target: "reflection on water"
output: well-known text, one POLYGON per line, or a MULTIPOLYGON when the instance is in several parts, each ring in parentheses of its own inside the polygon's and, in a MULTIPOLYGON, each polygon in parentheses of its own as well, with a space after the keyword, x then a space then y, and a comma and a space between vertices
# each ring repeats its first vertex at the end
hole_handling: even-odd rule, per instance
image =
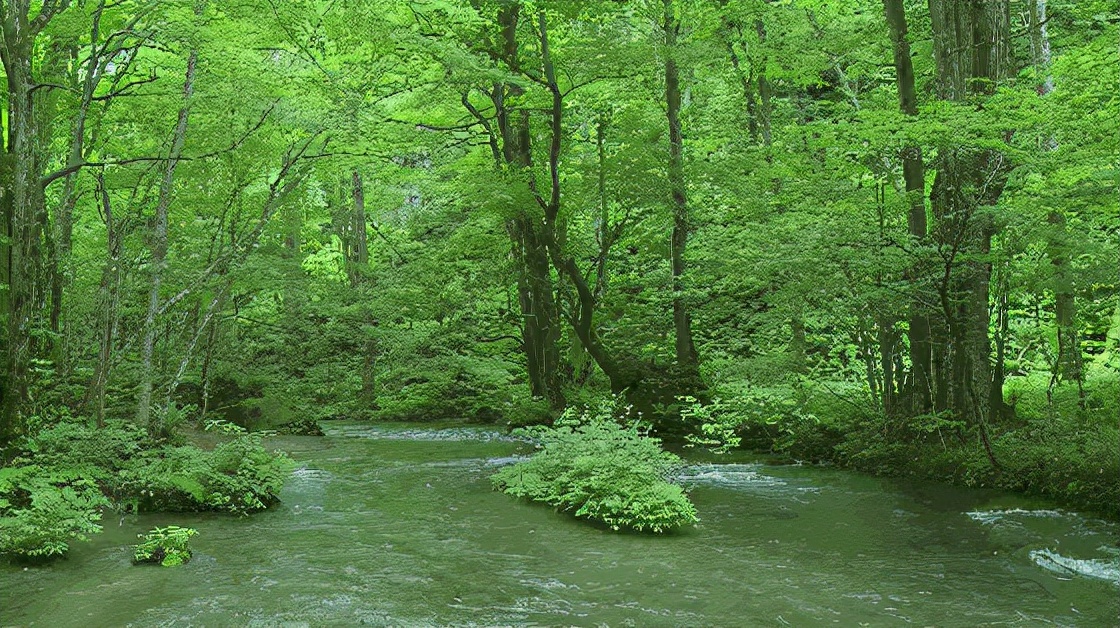
POLYGON ((493 430, 405 426, 335 425, 324 438, 280 437, 274 442, 300 460, 276 508, 249 518, 188 514, 113 518, 94 543, 78 545, 70 559, 42 568, 0 567, 0 626, 523 626, 768 626, 1015 625, 1110 626, 1118 624, 1118 526, 1013 496, 870 478, 839 470, 802 466, 771 466, 741 455, 685 466, 678 477, 689 489, 700 515, 699 525, 665 537, 614 533, 492 491, 488 477, 497 467, 517 462, 530 448, 493 430), (179 569, 131 567, 129 547, 138 532, 167 522, 198 528, 195 559, 179 569))

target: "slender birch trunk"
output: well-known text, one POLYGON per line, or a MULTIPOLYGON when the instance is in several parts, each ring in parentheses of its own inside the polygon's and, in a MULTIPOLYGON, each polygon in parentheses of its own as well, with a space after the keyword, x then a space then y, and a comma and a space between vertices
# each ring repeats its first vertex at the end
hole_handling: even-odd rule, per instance
MULTIPOLYGON (((137 422, 148 427, 150 433, 157 434, 162 431, 162 416, 152 416, 151 405, 154 376, 153 371, 153 361, 157 314, 160 309, 160 292, 168 247, 168 212, 172 198, 175 172, 181 157, 188 125, 199 51, 193 45, 188 56, 183 91, 183 100, 172 136, 172 142, 162 179, 156 209, 152 241, 151 282, 141 355, 142 363, 140 389, 138 400, 137 422)), ((195 4, 195 14, 199 15, 205 10, 205 1, 195 4)))

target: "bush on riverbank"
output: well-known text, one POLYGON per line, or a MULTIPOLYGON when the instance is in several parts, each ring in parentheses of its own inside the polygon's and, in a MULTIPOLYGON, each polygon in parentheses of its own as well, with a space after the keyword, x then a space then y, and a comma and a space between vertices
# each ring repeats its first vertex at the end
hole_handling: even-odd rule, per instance
POLYGON ((745 448, 770 452, 789 459, 839 464, 873 474, 911 476, 969 486, 1007 489, 1057 499, 1070 505, 1120 519, 1120 428, 1117 424, 1120 384, 1098 374, 1087 379, 1085 408, 1080 407, 1075 386, 1060 387, 1047 398, 1047 380, 1039 376, 1009 379, 1007 401, 1016 405, 1016 420, 987 427, 992 456, 987 455, 979 429, 942 414, 901 419, 884 417, 861 389, 837 383, 751 389, 747 387, 721 391, 734 401, 722 401, 714 414, 709 412, 706 420, 724 430, 733 425, 745 448))
POLYGON ((120 491, 132 508, 139 511, 187 512, 192 511, 220 511, 243 515, 264 509, 279 501, 279 493, 292 466, 290 459, 281 452, 268 452, 261 443, 261 436, 229 423, 220 423, 215 426, 233 438, 219 444, 212 450, 205 450, 192 446, 163 446, 147 450, 135 458, 121 474, 120 491))
POLYGON ((101 509, 112 504, 106 496, 116 493, 118 475, 125 463, 142 449, 145 436, 142 430, 124 422, 109 422, 100 429, 85 421, 63 414, 43 420, 48 424, 21 440, 11 461, 0 470, 0 553, 24 559, 43 559, 65 555, 73 541, 83 541, 100 531, 101 509))
POLYGON ((682 488, 668 481, 680 462, 678 457, 661 449, 659 440, 647 436, 637 425, 623 426, 616 421, 609 403, 604 403, 596 410, 577 414, 570 410, 551 427, 535 427, 517 431, 537 441, 539 450, 532 458, 501 470, 492 477, 494 485, 505 493, 549 504, 577 516, 604 523, 616 530, 626 528, 641 531, 664 532, 696 521, 695 509, 682 488))
POLYGON ((125 511, 216 511, 244 514, 264 509, 277 501, 292 462, 281 453, 265 450, 260 436, 226 424, 219 424, 224 433, 213 449, 151 439, 143 429, 125 421, 110 421, 100 428, 89 421, 64 414, 37 425, 33 434, 20 440, 10 453, 13 457, 0 471, 0 553, 16 557, 46 558, 64 555, 74 540, 85 540, 100 530, 101 509, 111 507, 125 511))
POLYGON ((70 542, 88 540, 90 535, 100 532, 101 508, 108 504, 94 480, 78 469, 50 468, 30 464, 0 468, 0 553, 26 559, 39 559, 60 556, 68 552, 70 542))

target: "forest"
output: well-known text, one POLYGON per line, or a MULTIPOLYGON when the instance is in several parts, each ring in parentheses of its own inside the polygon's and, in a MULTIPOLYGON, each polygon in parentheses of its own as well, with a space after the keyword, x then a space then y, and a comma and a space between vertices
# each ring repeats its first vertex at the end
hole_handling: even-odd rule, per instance
MULTIPOLYGON (((0 353, 0 588, 25 594, 0 603, 0 625, 360 625, 815 625, 832 612, 843 625, 980 624, 1018 618, 1028 624, 1105 625, 1120 619, 1115 596, 1120 576, 1120 3, 1105 0, 0 0, 0 353), (808 530, 849 524, 882 519, 877 561, 900 560, 917 545, 949 553, 953 536, 986 561, 964 583, 992 593, 990 609, 947 591, 956 608, 920 604, 918 587, 887 599, 872 573, 818 572, 836 600, 737 611, 683 597, 650 610, 647 597, 668 582, 708 581, 704 596, 747 596, 730 566, 724 582, 680 567, 699 552, 756 553, 808 530), (493 563, 503 556, 597 552, 631 567, 676 542, 670 570, 639 591, 626 574, 563 576, 540 563, 493 563), (87 587, 110 556, 119 583, 164 577, 167 599, 108 598, 56 608, 45 592, 87 587), (308 536, 299 560, 335 575, 312 583, 265 574, 237 543, 268 553, 308 536), (314 516, 357 555, 406 552, 405 567, 345 567, 383 584, 344 586, 339 566, 358 559, 311 537, 314 516), (226 570, 278 582, 279 602, 204 593, 226 570), (466 565, 454 583, 440 584, 437 544, 466 565), (510 521, 517 544, 469 535, 510 521), (370 521, 326 517, 365 503, 370 521), (529 576, 471 582, 471 573, 510 574, 529 576), (129 567, 129 563, 186 564, 174 570, 129 567), (602 598, 574 597, 613 581, 602 598), (388 606, 357 606, 381 595, 388 606)), ((834 550, 853 559, 868 552, 853 527, 834 550)), ((775 557, 812 573, 814 554, 775 557)), ((787 596, 758 583, 758 598, 787 596)))

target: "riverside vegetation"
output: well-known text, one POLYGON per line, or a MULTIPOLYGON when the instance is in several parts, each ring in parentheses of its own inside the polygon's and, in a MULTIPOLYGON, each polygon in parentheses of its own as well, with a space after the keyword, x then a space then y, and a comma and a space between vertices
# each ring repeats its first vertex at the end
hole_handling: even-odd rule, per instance
MULTIPOLYGON (((744 447, 780 457, 1036 494, 1120 518, 1120 306, 1116 270, 1120 232, 1116 162, 1120 19, 1117 1, 689 0, 443 0, 377 3, 46 0, 0 3, 0 137, 0 450, 0 552, 19 561, 58 557, 99 530, 104 512, 213 511, 243 516, 275 505, 293 464, 265 443, 269 434, 319 434, 318 421, 463 421, 523 427, 541 451, 493 476, 497 488, 618 529, 667 532, 697 520, 660 441, 728 451, 744 447)), ((187 532, 167 527, 176 543, 157 562, 183 560, 187 532)))

